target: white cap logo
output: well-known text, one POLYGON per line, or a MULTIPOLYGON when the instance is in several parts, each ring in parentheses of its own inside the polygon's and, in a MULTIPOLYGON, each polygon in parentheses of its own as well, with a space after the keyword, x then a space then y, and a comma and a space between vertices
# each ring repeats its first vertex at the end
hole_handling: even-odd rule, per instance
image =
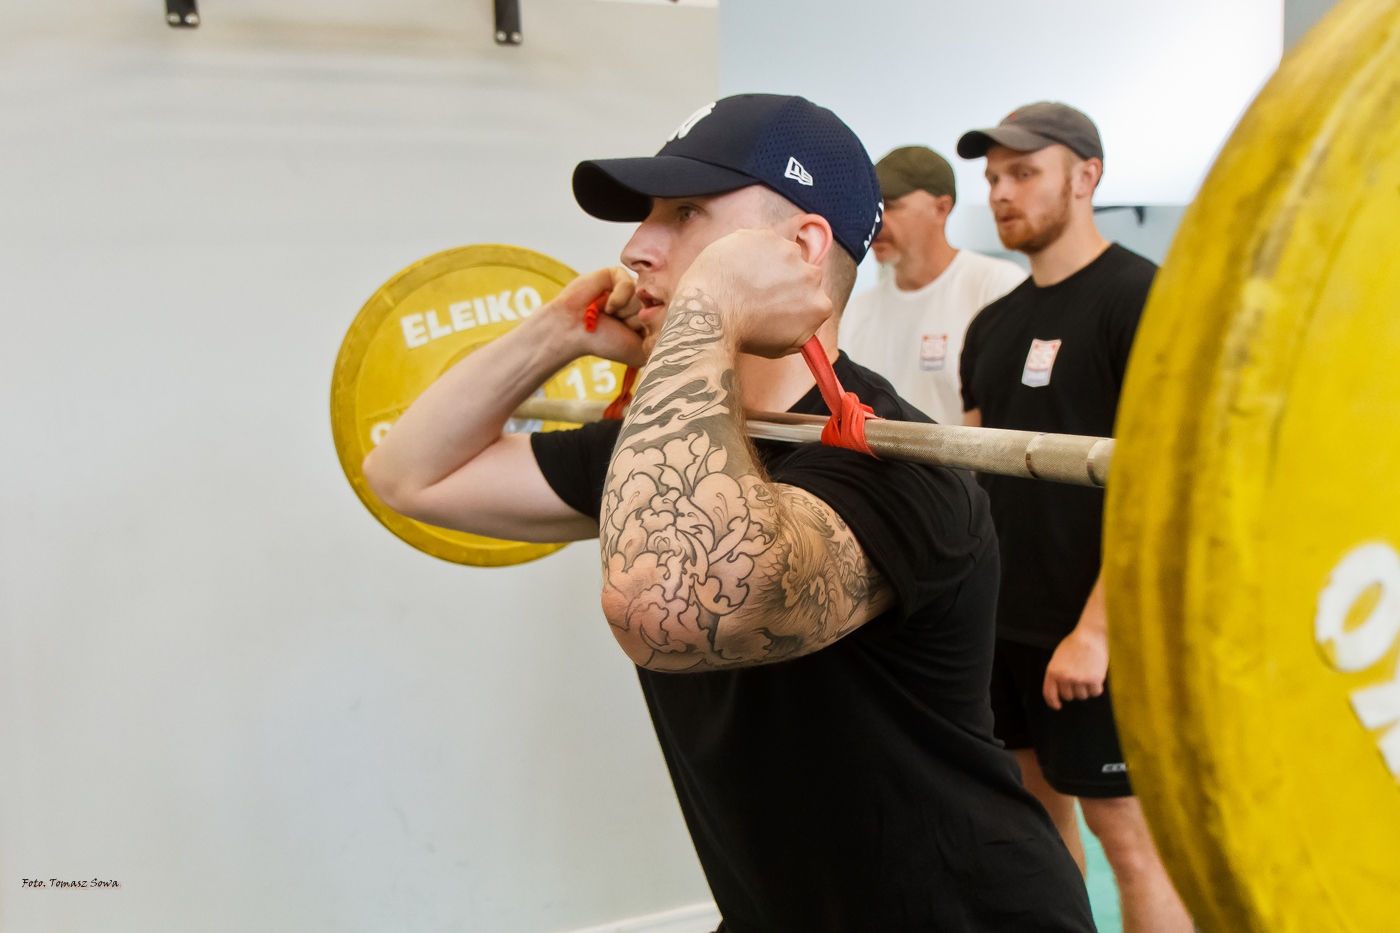
POLYGON ((798 160, 794 157, 790 157, 784 173, 785 177, 796 181, 805 186, 812 186, 814 181, 812 176, 798 160))
POLYGON ((712 102, 695 111, 667 138, 667 142, 686 137, 692 128, 701 120, 712 112, 717 102, 712 102))

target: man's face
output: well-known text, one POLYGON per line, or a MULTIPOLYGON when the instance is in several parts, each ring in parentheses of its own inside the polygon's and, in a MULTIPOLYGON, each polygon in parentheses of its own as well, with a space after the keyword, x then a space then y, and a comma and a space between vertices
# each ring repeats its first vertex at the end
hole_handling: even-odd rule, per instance
POLYGON ((987 154, 986 177, 991 189, 989 200, 1001 241, 1007 249, 1034 254, 1053 244, 1069 225, 1073 195, 1071 168, 1078 160, 1064 146, 1052 145, 1035 152, 1024 152, 995 145, 987 154))
POLYGON ((880 263, 898 263, 903 256, 920 254, 927 250, 929 242, 939 236, 946 225, 948 215, 953 206, 953 197, 945 195, 937 197, 923 190, 916 190, 899 198, 885 201, 883 227, 871 245, 876 259, 880 263))
POLYGON ((638 227, 622 252, 621 261, 638 276, 638 297, 642 306, 638 318, 646 328, 645 351, 649 354, 664 324, 666 309, 682 276, 705 246, 736 230, 771 227, 775 225, 774 196, 765 188, 755 185, 721 195, 676 199, 654 199, 650 215, 638 227))

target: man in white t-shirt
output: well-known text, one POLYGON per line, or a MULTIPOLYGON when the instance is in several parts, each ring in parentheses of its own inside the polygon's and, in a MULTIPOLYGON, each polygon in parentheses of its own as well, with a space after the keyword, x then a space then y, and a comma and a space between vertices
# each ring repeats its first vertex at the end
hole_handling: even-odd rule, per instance
POLYGON ((967 326, 980 309, 1018 285, 1027 275, 1017 264, 950 247, 944 229, 956 198, 954 173, 948 161, 928 147, 908 146, 895 149, 876 164, 884 205, 884 227, 871 245, 882 268, 878 285, 851 298, 840 325, 839 343, 852 359, 888 378, 897 392, 939 423, 962 424, 962 408, 958 363, 967 326))

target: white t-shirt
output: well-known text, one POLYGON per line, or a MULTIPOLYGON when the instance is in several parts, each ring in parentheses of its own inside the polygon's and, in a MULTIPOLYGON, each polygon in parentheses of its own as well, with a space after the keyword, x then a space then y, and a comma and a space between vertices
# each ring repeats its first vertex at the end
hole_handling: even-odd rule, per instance
POLYGON ((962 424, 962 409, 959 373, 959 360, 966 329, 979 310, 1025 280, 1027 273, 1014 263, 960 249, 946 269, 933 282, 915 291, 901 291, 895 284, 893 275, 882 269, 879 285, 851 297, 840 324, 838 343, 853 360, 888 378, 900 395, 941 424, 962 424))

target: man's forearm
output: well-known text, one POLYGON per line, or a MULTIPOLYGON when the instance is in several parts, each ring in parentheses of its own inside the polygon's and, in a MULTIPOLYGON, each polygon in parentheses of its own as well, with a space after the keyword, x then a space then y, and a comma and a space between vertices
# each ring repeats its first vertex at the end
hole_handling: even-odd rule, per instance
POLYGON ((603 608, 619 641, 637 664, 660 670, 703 670, 770 661, 807 653, 840 637, 867 618, 878 589, 863 555, 846 525, 823 503, 798 489, 767 483, 745 436, 734 381, 735 348, 713 299, 693 288, 676 298, 623 425, 607 478, 599 521, 604 577, 603 608))
POLYGON ((1101 572, 1091 592, 1076 628, 1081 630, 1083 634, 1106 640, 1108 623, 1106 609, 1105 583, 1101 572))
MULTIPOLYGON (((666 439, 702 435, 710 440, 716 451, 724 451, 723 473, 735 478, 762 479, 762 471, 754 458, 745 433, 741 403, 735 392, 735 366, 737 350, 725 332, 718 305, 709 295, 692 287, 676 298, 669 310, 666 324, 646 366, 642 370, 634 401, 625 417, 616 449, 638 452, 664 445, 666 439)), ((618 478, 616 457, 608 479, 608 489, 618 478)))
POLYGON ((364 464, 364 472, 376 490, 420 490, 437 483, 480 454, 500 437, 507 418, 542 384, 577 354, 563 341, 541 312, 505 335, 475 350, 424 391, 398 420, 364 464))

